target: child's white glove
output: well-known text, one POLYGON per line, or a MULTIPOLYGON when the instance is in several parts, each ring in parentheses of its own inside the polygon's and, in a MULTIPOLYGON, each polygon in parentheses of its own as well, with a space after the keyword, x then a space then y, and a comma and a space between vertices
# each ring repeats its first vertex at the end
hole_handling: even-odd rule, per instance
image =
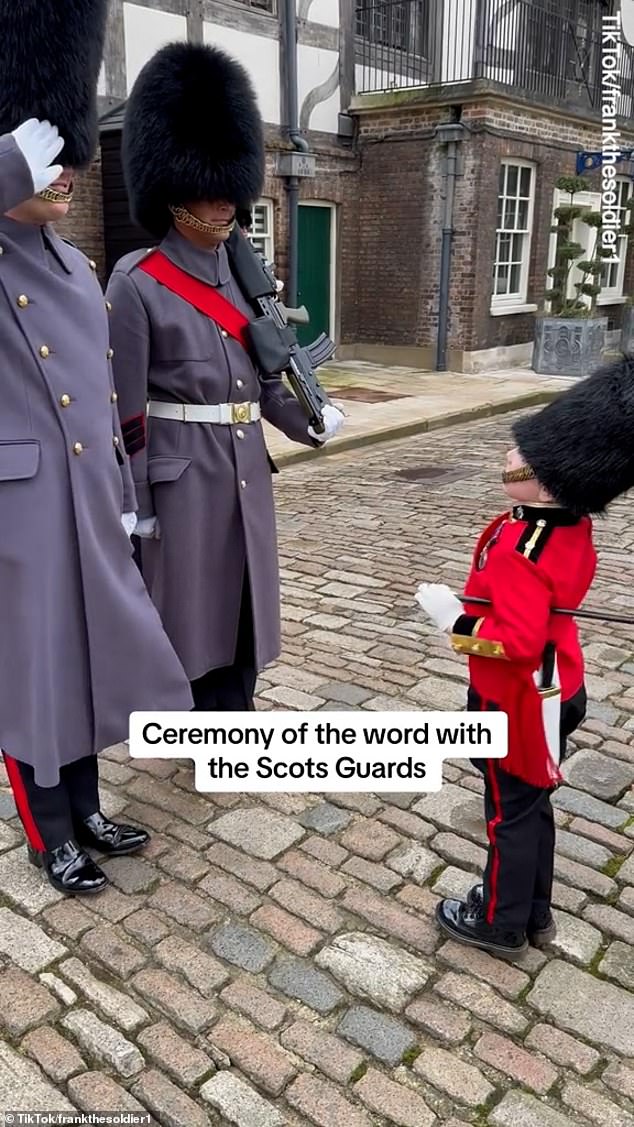
POLYGON ((417 590, 415 599, 437 628, 446 632, 451 630, 457 620, 463 612, 463 606, 447 585, 439 584, 422 583, 417 590))

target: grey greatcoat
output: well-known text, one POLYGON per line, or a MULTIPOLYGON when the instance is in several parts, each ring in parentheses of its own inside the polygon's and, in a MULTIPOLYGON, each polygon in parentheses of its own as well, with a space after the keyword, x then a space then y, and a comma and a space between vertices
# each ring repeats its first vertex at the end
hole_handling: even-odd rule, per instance
MULTIPOLYGON (((158 516, 160 539, 142 541, 142 567, 151 594, 172 642, 191 680, 234 661, 244 577, 248 574, 253 617, 256 664, 258 671, 278 656, 280 649, 279 575, 271 469, 260 422, 230 425, 150 418, 145 441, 146 399, 193 404, 260 403, 263 417, 292 439, 312 446, 305 413, 279 377, 261 378, 241 344, 219 329, 210 319, 136 267, 144 255, 138 252, 121 259, 112 276, 106 294, 113 307, 111 316, 114 375, 139 504, 139 517, 158 516)), ((215 288, 248 316, 249 311, 232 276, 224 245, 213 251, 199 250, 172 228, 160 248, 178 267, 215 288)))
POLYGON ((130 542, 121 524, 121 512, 136 509, 133 485, 123 446, 110 363, 108 317, 98 280, 88 259, 49 230, 16 222, 4 214, 34 194, 30 172, 11 135, 0 136, 0 351, 2 357, 0 427, 0 748, 35 769, 35 782, 44 788, 57 784, 60 767, 126 738, 130 711, 159 709, 190 710, 192 703, 185 674, 165 634, 133 560, 130 542))

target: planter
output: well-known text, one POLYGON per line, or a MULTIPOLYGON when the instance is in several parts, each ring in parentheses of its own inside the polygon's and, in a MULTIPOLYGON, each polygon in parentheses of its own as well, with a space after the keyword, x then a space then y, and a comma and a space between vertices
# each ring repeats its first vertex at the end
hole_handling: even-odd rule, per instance
POLYGON ((560 318, 540 315, 535 321, 535 337, 532 367, 537 374, 584 377, 590 374, 601 365, 608 323, 608 318, 560 318))
POLYGON ((634 306, 626 304, 623 308, 623 314, 621 336, 621 351, 629 355, 634 354, 634 306))

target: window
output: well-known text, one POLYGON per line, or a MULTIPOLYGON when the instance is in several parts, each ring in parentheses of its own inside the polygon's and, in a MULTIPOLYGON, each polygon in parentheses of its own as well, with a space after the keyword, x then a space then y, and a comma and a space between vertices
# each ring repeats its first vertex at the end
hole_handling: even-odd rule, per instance
POLYGON ((253 224, 250 235, 251 241, 255 247, 271 264, 274 260, 273 215, 273 200, 262 200, 252 209, 253 224))
POLYGON ((526 305, 527 300, 528 280, 533 213, 535 170, 531 164, 519 161, 504 161, 500 167, 492 301, 491 306, 492 311, 513 311, 515 307, 526 305))
MULTIPOLYGON (((623 291, 627 245, 627 235, 622 235, 619 241, 619 262, 605 263, 602 278, 602 289, 597 298, 597 306, 606 305, 624 300, 623 291)), ((597 235, 596 228, 587 226, 582 216, 574 221, 571 235, 572 241, 580 244, 584 249, 583 257, 590 258, 594 251, 597 235)), ((618 207, 623 224, 630 218, 625 212, 625 205, 633 190, 632 182, 625 178, 617 178, 618 207)), ((602 202, 600 193, 588 191, 575 194, 574 202, 585 209, 593 211, 600 211, 602 202)), ((568 297, 572 298, 576 295, 575 284, 581 281, 583 277, 582 273, 576 266, 569 273, 568 286, 568 297)), ((570 204, 570 196, 566 193, 554 191, 553 212, 558 206, 570 204)), ((549 267, 553 267, 556 251, 556 234, 551 234, 549 257, 549 267)), ((547 277, 547 288, 552 287, 552 278, 547 277)), ((590 299, 586 296, 580 299, 589 305, 590 299)), ((557 223, 553 213, 553 224, 557 223)))
MULTIPOLYGON (((624 274, 628 240, 627 235, 623 233, 618 240, 616 250, 618 261, 605 262, 601 279, 601 292, 598 298, 600 304, 609 300, 622 298, 623 294, 624 274)), ((617 177, 616 186, 617 203, 615 209, 619 214, 619 230, 628 222, 629 216, 626 210, 626 204, 632 193, 632 180, 617 177)))
POLYGON ((357 34, 374 43, 397 49, 407 49, 408 45, 411 8, 411 0, 363 0, 362 6, 357 8, 356 27, 357 34))

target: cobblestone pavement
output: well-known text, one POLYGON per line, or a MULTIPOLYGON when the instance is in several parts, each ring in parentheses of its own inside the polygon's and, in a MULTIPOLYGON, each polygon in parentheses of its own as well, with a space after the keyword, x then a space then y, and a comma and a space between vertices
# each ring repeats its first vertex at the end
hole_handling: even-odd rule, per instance
MULTIPOLYGON (((105 864, 114 885, 94 902, 63 901, 26 863, 6 786, 0 799, 0 1109, 149 1111, 167 1127, 234 1124, 240 1127, 366 1127, 373 1125, 513 1127, 634 1127, 634 666, 631 629, 596 625, 586 632, 591 711, 556 797, 559 831, 555 899, 559 936, 552 948, 512 965, 442 940, 432 920, 438 895, 465 891, 482 867, 484 838, 479 781, 464 760, 447 764, 443 791, 435 795, 200 797, 193 792, 191 766, 170 761, 130 763, 123 746, 102 759, 108 810, 148 826, 155 835, 146 856, 105 864)), ((285 658, 261 679, 261 708, 396 709, 462 706, 465 667, 418 617, 411 595, 420 578, 443 579, 460 588, 476 530, 499 508, 498 467, 508 431, 508 417, 291 468, 278 478, 281 551, 284 569, 285 658)), ((622 503, 597 531, 603 557, 591 605, 632 610, 634 510, 622 503)))

